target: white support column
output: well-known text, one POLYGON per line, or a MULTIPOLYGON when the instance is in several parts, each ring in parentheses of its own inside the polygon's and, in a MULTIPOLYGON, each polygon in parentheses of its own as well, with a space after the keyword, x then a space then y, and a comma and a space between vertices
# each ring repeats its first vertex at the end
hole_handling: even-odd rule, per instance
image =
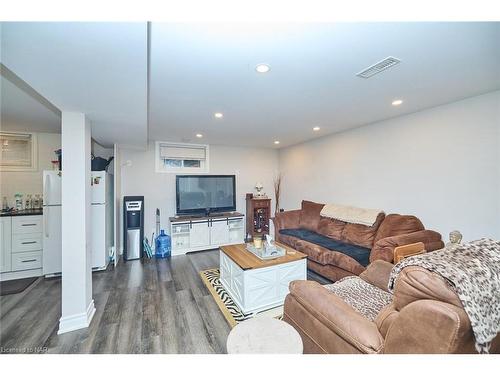
POLYGON ((90 216, 91 194, 90 190, 91 176, 90 168, 91 136, 90 124, 84 113, 62 112, 62 238, 62 315, 60 319, 58 334, 88 327, 95 312, 94 302, 92 298, 92 281, 90 239, 90 216))

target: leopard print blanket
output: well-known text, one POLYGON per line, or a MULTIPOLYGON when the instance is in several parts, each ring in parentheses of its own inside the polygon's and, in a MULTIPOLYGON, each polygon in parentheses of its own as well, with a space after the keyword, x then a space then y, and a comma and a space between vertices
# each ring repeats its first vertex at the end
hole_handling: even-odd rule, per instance
POLYGON ((389 280, 388 290, 393 292, 396 278, 403 268, 410 266, 419 266, 442 276, 456 292, 470 320, 476 343, 476 348, 479 353, 488 353, 491 342, 500 331, 500 241, 489 239, 482 239, 460 245, 455 248, 447 248, 432 252, 407 258, 395 265, 392 270, 389 280))
POLYGON ((324 285, 324 287, 342 299, 356 311, 371 321, 374 321, 380 311, 392 301, 392 294, 385 291, 371 284, 356 276, 347 276, 333 284, 324 285))

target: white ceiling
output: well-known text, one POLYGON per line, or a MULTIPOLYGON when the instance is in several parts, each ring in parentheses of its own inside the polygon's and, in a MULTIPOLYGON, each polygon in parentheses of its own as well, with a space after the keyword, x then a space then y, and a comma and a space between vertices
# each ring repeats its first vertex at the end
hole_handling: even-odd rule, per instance
MULTIPOLYGON (((93 123, 93 137, 105 146, 114 143, 142 146, 149 140, 166 140, 267 147, 283 147, 323 135, 424 109, 500 88, 500 23, 366 23, 269 25, 177 24, 153 23, 151 27, 150 68, 150 120, 147 126, 148 37, 146 23, 2 23, 1 61, 59 109, 85 112, 93 123), (356 77, 355 73, 388 56, 394 56, 403 60, 399 65, 367 80, 356 77), (271 65, 271 72, 262 75, 255 72, 255 65, 263 62, 271 65), (404 104, 398 107, 390 106, 394 98, 403 98, 404 104), (214 119, 213 112, 224 112, 223 120, 214 119), (321 126, 321 131, 313 133, 312 126, 321 126), (203 133, 202 140, 195 138, 195 133, 203 133), (274 139, 281 141, 279 146, 273 144, 274 139)), ((49 120, 12 95, 7 113, 33 121, 39 118, 41 127, 49 120)))
POLYGON ((326 134, 416 111, 500 88, 500 23, 363 23, 302 25, 271 27, 263 25, 230 26, 165 24, 153 23, 151 45, 151 113, 149 134, 152 139, 195 140, 196 132, 205 135, 201 142, 274 147, 273 140, 279 140, 282 147, 326 134), (399 65, 367 80, 354 76, 358 71, 388 56, 394 56, 403 60, 399 65), (271 71, 264 75, 254 72, 255 65, 263 62, 271 65, 271 71), (402 98, 405 103, 399 107, 390 106, 394 98, 402 98), (212 118, 215 111, 224 112, 223 121, 212 118), (321 126, 321 132, 313 133, 312 126, 321 126))
POLYGON ((2 76, 0 78, 0 116, 2 130, 17 131, 32 131, 54 133, 59 133, 61 130, 61 124, 60 115, 45 106, 35 97, 24 91, 7 79, 2 76))
POLYGON ((18 23, 14 23, 2 23, 2 63, 6 66, 57 107, 62 110, 84 112, 92 122, 92 137, 104 145, 110 145, 114 143, 144 146, 147 140, 147 23, 18 23))

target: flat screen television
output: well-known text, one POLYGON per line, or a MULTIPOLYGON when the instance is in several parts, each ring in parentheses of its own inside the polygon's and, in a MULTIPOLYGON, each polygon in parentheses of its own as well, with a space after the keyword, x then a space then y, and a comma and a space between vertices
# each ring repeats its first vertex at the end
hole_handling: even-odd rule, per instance
POLYGON ((227 212, 236 210, 236 204, 235 193, 236 189, 235 182, 235 175, 176 175, 176 207, 177 215, 184 215, 209 214, 215 212, 227 212))

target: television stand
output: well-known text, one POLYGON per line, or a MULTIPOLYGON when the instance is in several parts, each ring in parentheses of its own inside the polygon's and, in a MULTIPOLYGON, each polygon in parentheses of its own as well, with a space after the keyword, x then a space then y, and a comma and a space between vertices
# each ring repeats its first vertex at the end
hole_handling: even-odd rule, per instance
POLYGON ((189 252, 213 249, 217 249, 221 246, 242 243, 244 243, 245 229, 244 215, 237 212, 229 212, 227 213, 214 213, 209 216, 188 216, 170 217, 170 230, 173 256, 185 254, 189 252))

